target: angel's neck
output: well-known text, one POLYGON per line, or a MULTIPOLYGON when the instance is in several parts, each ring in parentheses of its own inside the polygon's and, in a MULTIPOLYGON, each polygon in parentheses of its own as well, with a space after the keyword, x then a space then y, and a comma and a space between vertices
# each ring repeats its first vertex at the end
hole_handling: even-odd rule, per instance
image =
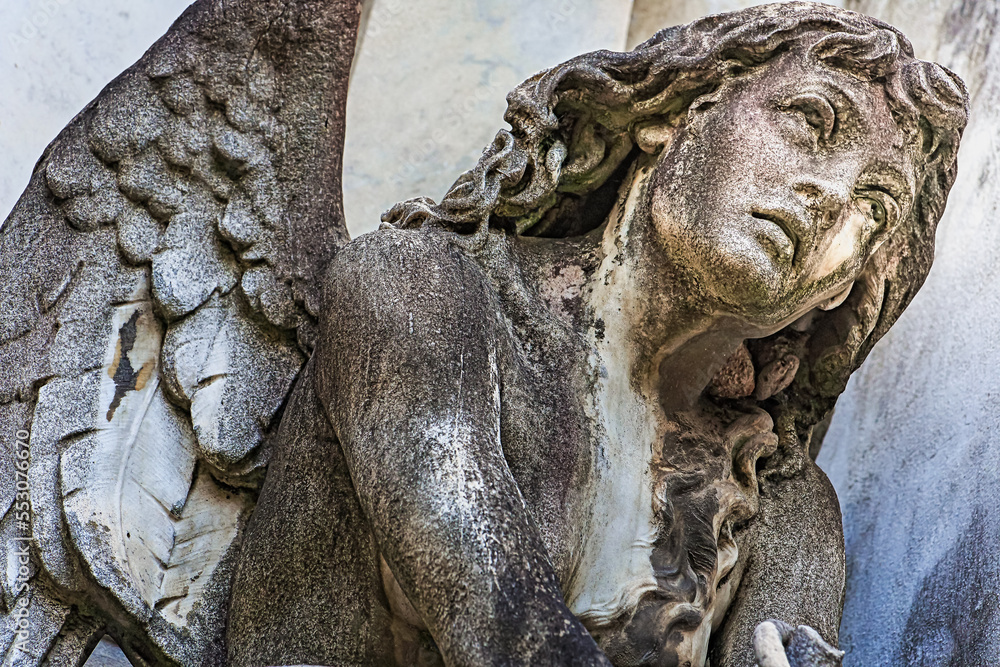
POLYGON ((748 335, 744 325, 713 307, 709 299, 690 288, 694 281, 684 280, 657 236, 646 194, 649 171, 639 169, 610 216, 600 242, 600 266, 591 275, 582 292, 586 295, 587 307, 603 327, 602 336, 596 337, 594 343, 598 354, 604 358, 617 357, 618 366, 627 372, 633 389, 649 397, 656 397, 668 409, 683 409, 699 395, 714 375, 748 335))
POLYGON ((633 389, 649 397, 656 397, 667 410, 685 409, 692 403, 747 336, 731 319, 705 308, 701 300, 687 292, 683 282, 667 269, 654 273, 644 266, 641 253, 621 260, 613 255, 607 258, 586 290, 588 305, 602 334, 595 337, 594 346, 603 359, 616 358, 618 366, 627 372, 633 389))
POLYGON ((590 350, 628 375, 632 388, 650 397, 662 395, 667 404, 682 410, 684 401, 698 396, 718 369, 748 335, 734 319, 711 308, 705 296, 692 292, 663 250, 652 223, 646 192, 649 167, 633 170, 604 226, 588 235, 570 239, 509 238, 505 246, 512 254, 513 264, 529 283, 535 284, 539 295, 556 316, 581 328, 590 350))

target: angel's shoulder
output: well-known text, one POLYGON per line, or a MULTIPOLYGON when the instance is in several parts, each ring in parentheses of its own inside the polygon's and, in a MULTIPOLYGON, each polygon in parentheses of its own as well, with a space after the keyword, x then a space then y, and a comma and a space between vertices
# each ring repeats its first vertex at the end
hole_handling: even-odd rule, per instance
POLYGON ((465 254, 451 243, 452 233, 429 228, 409 229, 398 229, 385 226, 375 231, 357 237, 339 251, 331 263, 327 276, 328 282, 337 282, 364 274, 369 280, 389 280, 393 278, 434 280, 436 275, 453 268, 462 261, 465 254))
POLYGON ((329 316, 341 319, 347 316, 375 321, 391 320, 408 322, 417 316, 426 321, 435 321, 441 324, 493 320, 498 309, 497 296, 483 267, 461 247, 453 243, 453 233, 432 229, 404 230, 384 228, 357 238, 340 250, 332 261, 326 274, 325 301, 329 316))

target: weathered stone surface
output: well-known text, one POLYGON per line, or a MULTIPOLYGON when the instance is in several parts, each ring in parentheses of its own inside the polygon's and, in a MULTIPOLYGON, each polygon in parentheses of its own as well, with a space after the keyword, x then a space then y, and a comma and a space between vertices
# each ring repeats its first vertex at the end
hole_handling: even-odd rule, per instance
MULTIPOLYGON (((542 73, 509 95, 511 132, 501 131, 474 169, 461 176, 440 204, 421 198, 395 206, 385 227, 346 246, 330 267, 327 308, 316 350, 316 388, 301 384, 293 398, 307 402, 315 391, 326 408, 360 504, 383 559, 382 574, 397 654, 401 662, 576 664, 704 663, 711 641, 723 664, 751 667, 753 628, 775 613, 815 626, 833 641, 840 616, 844 566, 840 520, 832 490, 808 456, 810 430, 827 412, 855 366, 899 314, 929 269, 933 227, 943 204, 965 111, 962 83, 940 68, 910 60, 907 42, 884 27, 832 9, 790 4, 706 21, 660 35, 632 54, 593 53, 542 73), (760 396, 710 399, 703 391, 735 349, 746 343, 760 396), (712 59, 715 48, 752 69, 720 82, 677 73, 672 56, 697 72, 727 71, 712 59), (698 323, 670 317, 689 297, 733 308, 704 306, 698 323), (806 44, 780 45, 795 16, 808 16, 806 44), (887 104, 881 76, 915 88, 887 104), (920 113, 938 129, 918 142, 920 113), (822 40, 812 29, 825 21, 838 35, 822 40), (738 241, 757 229, 773 243, 738 241), (802 261, 804 268, 790 279, 779 268, 802 261), (731 330, 712 318, 724 312, 736 322, 731 330), (940 162, 922 153, 940 143, 940 162)), ((331 631, 332 640, 274 653, 286 633, 269 602, 285 560, 266 551, 289 495, 304 485, 302 475, 282 473, 263 489, 257 511, 267 522, 251 527, 237 582, 230 637, 237 665, 287 658, 377 662, 379 628, 357 636, 331 631)), ((790 659, 809 665, 824 645, 803 639, 789 644, 790 659)), ((343 565, 365 558, 368 542, 353 534, 343 565)), ((278 450, 288 457, 308 439, 289 438, 278 450)), ((292 551, 308 552, 306 537, 297 537, 292 551)), ((327 469, 305 478, 329 482, 327 469)), ((330 500, 318 489, 308 502, 330 500)))
MULTIPOLYGON (((0 278, 4 308, 0 320, 0 401, 6 430, 26 433, 31 511, 23 514, 4 486, 0 530, 6 546, 31 533, 36 547, 22 577, 15 553, 5 557, 2 610, 29 609, 30 643, 20 643, 5 614, 0 661, 10 665, 79 664, 108 630, 135 664, 225 664, 224 633, 234 559, 266 458, 265 439, 305 358, 296 326, 316 323, 303 302, 318 302, 316 278, 345 236, 338 186, 346 88, 358 11, 355 4, 302 1, 292 4, 263 0, 222 7, 206 1, 195 4, 145 57, 117 79, 59 135, 39 163, 29 187, 0 232, 0 278), (236 195, 264 222, 262 238, 248 239, 219 233, 230 196, 236 195), (240 280, 249 271, 268 287, 245 295, 240 280), (176 340, 178 327, 192 333, 191 340, 176 340), (213 309, 224 311, 213 319, 198 316, 213 309)), ((14 445, 4 445, 3 479, 16 470, 14 445)))
POLYGON ((389 612, 379 598, 382 587, 377 549, 353 489, 348 468, 316 396, 300 389, 314 386, 315 374, 308 365, 285 412, 279 438, 289 445, 278 450, 272 460, 263 492, 272 498, 276 492, 281 499, 254 512, 234 584, 247 594, 233 596, 228 636, 241 638, 229 643, 229 665, 290 664, 392 664, 395 646, 389 627, 389 612), (361 647, 368 645, 377 647, 376 655, 366 654, 361 647), (255 582, 253 590, 246 590, 245 581, 255 582), (350 651, 352 642, 360 647, 350 651))
MULTIPOLYGON (((786 659, 795 667, 834 663, 844 572, 842 533, 831 487, 810 458, 810 437, 866 354, 906 306, 929 270, 934 230, 950 186, 966 106, 962 82, 934 64, 914 60, 904 37, 860 15, 800 2, 721 16, 657 34, 635 52, 592 52, 540 73, 510 93, 506 128, 438 203, 424 197, 394 206, 383 228, 346 246, 340 182, 346 81, 360 5, 312 0, 217 3, 200 0, 149 54, 112 84, 55 142, 0 237, 5 284, 0 351, 29 362, 0 374, 5 417, 31 430, 36 553, 26 590, 4 581, 4 608, 27 603, 41 630, 28 649, 5 648, 8 663, 77 662, 109 630, 131 661, 142 664, 648 664, 751 666, 786 659), (756 647, 750 638, 761 626, 779 638, 756 647)), ((457 9, 492 24, 502 46, 508 21, 480 6, 457 9)), ((392 17, 407 36, 421 27, 374 6, 367 25, 392 17)), ((452 152, 462 116, 430 144, 452 152)), ((413 112, 422 98, 372 78, 404 99, 413 112)), ((0 536, 22 529, 9 510, 0 521, 0 536)), ((572 21, 579 4, 563 6, 552 21, 572 21)), ((443 58, 439 42, 417 42, 443 58)))
POLYGON ((201 452, 206 461, 221 471, 238 470, 258 448, 282 405, 305 358, 293 339, 253 322, 242 305, 232 295, 205 305, 201 310, 218 310, 216 314, 207 314, 178 332, 176 339, 181 344, 196 343, 199 354, 177 359, 176 373, 187 382, 184 391, 190 394, 191 419, 201 452))
POLYGON ((841 518, 834 490, 825 476, 813 463, 804 463, 803 474, 793 479, 777 480, 761 502, 761 519, 736 538, 744 547, 744 583, 731 611, 735 622, 728 623, 712 646, 712 664, 754 666, 751 638, 762 618, 783 619, 785 623, 808 626, 818 632, 825 641, 837 646, 845 572, 843 537, 840 530, 841 518), (782 589, 787 581, 794 581, 797 596, 789 596, 782 589))
POLYGON ((843 652, 827 644, 819 634, 811 626, 801 625, 795 628, 781 621, 769 620, 759 625, 754 634, 754 649, 758 656, 758 664, 765 667, 790 665, 788 667, 838 667, 843 657, 843 652))

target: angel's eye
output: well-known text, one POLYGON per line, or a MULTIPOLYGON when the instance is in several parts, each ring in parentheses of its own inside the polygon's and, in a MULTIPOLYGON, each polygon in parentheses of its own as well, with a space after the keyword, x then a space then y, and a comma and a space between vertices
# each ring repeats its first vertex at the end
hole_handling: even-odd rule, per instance
POLYGON ((886 224, 887 214, 883 205, 879 202, 874 200, 869 199, 864 202, 870 209, 870 213, 871 217, 876 224, 878 228, 882 228, 886 224))
POLYGON ((785 111, 798 113, 809 127, 817 133, 819 138, 827 141, 833 133, 836 121, 836 113, 831 103, 826 98, 815 94, 805 93, 796 96, 782 104, 781 108, 785 111))
POLYGON ((872 230, 877 231, 885 230, 892 222, 897 214, 898 206, 892 196, 880 190, 867 190, 856 197, 857 204, 861 211, 872 223, 872 230))

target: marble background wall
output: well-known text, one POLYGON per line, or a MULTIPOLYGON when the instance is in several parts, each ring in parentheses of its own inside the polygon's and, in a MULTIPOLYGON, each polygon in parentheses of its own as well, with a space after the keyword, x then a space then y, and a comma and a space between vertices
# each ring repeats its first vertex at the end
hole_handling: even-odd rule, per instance
POLYGON ((346 217, 353 234, 377 227, 380 214, 398 201, 422 195, 439 200, 458 175, 475 165, 483 149, 503 126, 506 93, 535 73, 584 52, 600 49, 623 50, 626 43, 632 0, 423 0, 374 0, 354 69, 349 98, 344 181, 346 217))
POLYGON ((108 82, 137 60, 156 39, 163 34, 189 4, 190 0, 6 0, 0 3, 0 221, 5 219, 27 185, 33 166, 45 148, 79 111, 96 96, 108 82))

